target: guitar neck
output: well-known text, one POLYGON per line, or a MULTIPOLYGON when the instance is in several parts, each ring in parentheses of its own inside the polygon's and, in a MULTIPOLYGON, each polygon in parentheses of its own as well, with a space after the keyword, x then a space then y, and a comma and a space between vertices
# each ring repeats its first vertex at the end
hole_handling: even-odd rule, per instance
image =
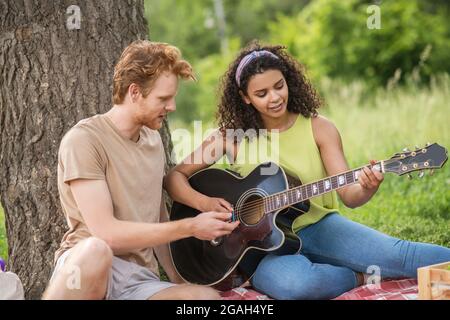
MULTIPOLYGON (((359 175, 363 167, 361 167, 332 176, 307 184, 275 194, 265 197, 264 198, 264 211, 267 213, 283 209, 314 197, 319 196, 358 182, 359 175)), ((379 161, 372 166, 372 168, 384 173, 384 161, 379 161)))

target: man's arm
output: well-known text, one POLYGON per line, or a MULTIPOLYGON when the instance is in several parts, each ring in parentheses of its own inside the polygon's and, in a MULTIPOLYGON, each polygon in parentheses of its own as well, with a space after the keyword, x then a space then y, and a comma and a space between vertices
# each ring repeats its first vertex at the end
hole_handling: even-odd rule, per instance
POLYGON ((125 253, 131 250, 158 246, 173 241, 192 236, 204 240, 211 240, 230 233, 239 224, 226 222, 231 218, 231 213, 208 212, 200 214, 193 218, 188 218, 176 221, 157 223, 146 223, 117 220, 113 214, 113 206, 109 190, 105 180, 78 179, 70 181, 70 186, 78 207, 91 234, 105 241, 111 248, 115 254, 125 253))

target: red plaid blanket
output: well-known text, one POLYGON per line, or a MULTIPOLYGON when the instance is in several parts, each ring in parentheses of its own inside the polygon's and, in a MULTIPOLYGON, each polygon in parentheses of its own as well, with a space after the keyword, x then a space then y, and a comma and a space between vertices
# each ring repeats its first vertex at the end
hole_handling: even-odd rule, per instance
POLYGON ((335 300, 416 300, 418 297, 417 279, 403 279, 401 280, 396 280, 384 281, 379 284, 370 284, 358 287, 335 298, 335 300))
MULTIPOLYGON (((417 280, 413 279, 403 279, 401 280, 394 280, 384 281, 379 284, 370 284, 358 287, 341 295, 333 300, 413 300, 417 299, 418 293, 417 280)), ((227 300, 266 300, 271 298, 254 290, 249 287, 245 287, 243 288, 236 288, 222 293, 222 299, 227 300)))

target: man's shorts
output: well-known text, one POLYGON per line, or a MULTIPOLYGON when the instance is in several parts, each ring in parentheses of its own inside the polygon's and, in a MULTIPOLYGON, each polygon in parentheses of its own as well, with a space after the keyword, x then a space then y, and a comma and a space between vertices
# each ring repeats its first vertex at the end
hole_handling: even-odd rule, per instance
MULTIPOLYGON (((112 267, 109 276, 105 299, 110 300, 146 300, 155 294, 165 289, 177 285, 172 283, 160 280, 159 277, 148 269, 137 264, 113 256, 112 267)), ((50 281, 51 281, 57 272, 59 272, 64 265, 67 258, 71 250, 69 249, 61 255, 58 259, 50 281)))

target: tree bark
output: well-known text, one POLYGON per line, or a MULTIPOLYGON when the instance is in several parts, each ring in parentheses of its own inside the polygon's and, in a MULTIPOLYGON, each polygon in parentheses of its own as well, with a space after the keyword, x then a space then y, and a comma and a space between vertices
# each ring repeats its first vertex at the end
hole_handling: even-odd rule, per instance
MULTIPOLYGON (((0 200, 4 209, 9 251, 8 268, 18 274, 25 288, 27 299, 39 299, 48 282, 53 266, 54 254, 66 229, 66 224, 60 205, 57 186, 57 154, 62 135, 81 119, 105 112, 112 106, 112 85, 113 67, 124 48, 135 39, 147 39, 148 30, 142 0, 114 1, 85 0, 81 1, 53 1, 7 0, 0 3, 0 152, 0 200), (77 9, 74 5, 78 6, 81 19, 77 19, 77 9)), ((171 150, 170 134, 166 123, 161 131, 169 162, 171 150)))

